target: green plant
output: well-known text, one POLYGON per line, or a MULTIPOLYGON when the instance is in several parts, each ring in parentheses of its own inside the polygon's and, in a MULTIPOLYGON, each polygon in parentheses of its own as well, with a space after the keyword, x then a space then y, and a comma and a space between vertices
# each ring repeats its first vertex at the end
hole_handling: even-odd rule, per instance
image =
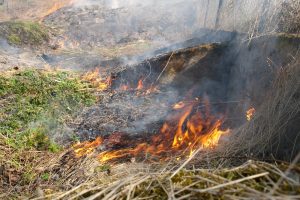
POLYGON ((9 35, 7 39, 8 39, 9 43, 17 45, 21 45, 21 41, 22 42, 19 36, 15 34, 10 34, 12 35, 9 35))
POLYGON ((48 181, 50 178, 50 174, 46 172, 47 173, 43 173, 41 176, 41 179, 45 181, 48 181))

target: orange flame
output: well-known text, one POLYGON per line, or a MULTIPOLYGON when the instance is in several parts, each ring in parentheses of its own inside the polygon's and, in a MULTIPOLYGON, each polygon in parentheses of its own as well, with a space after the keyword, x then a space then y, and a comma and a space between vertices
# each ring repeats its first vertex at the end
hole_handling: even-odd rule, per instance
POLYGON ((143 80, 141 78, 138 82, 138 84, 136 89, 138 90, 142 90, 144 88, 143 84, 143 80))
POLYGON ((253 117, 256 111, 255 108, 250 108, 248 111, 247 109, 246 116, 247 121, 250 121, 253 117))
POLYGON ((160 131, 160 133, 153 136, 150 144, 144 143, 138 145, 132 149, 123 149, 119 150, 102 152, 98 157, 100 162, 106 162, 115 159, 130 157, 134 157, 141 155, 149 154, 161 157, 163 159, 167 159, 169 154, 185 154, 185 152, 189 152, 187 156, 192 154, 196 149, 203 148, 213 148, 217 146, 220 138, 223 135, 229 133, 229 129, 225 130, 221 130, 222 120, 213 118, 212 116, 204 116, 210 111, 191 113, 193 112, 195 104, 191 103, 185 107, 185 108, 175 115, 172 115, 170 120, 164 124, 160 131))
POLYGON ((152 93, 159 92, 159 90, 157 86, 154 86, 152 85, 148 87, 145 87, 142 79, 141 78, 138 82, 138 84, 136 88, 131 88, 129 85, 123 84, 119 87, 119 90, 124 91, 132 91, 137 90, 139 92, 138 95, 148 95, 152 93), (142 92, 140 91, 143 90, 142 92))
POLYGON ((44 18, 49 15, 62 8, 66 6, 70 5, 76 1, 77 0, 66 0, 62 1, 60 0, 60 1, 53 3, 55 4, 44 13, 42 18, 44 18))
POLYGON ((83 79, 84 80, 85 80, 92 83, 95 88, 99 91, 103 91, 108 89, 112 84, 112 77, 110 76, 105 80, 103 80, 100 76, 100 69, 98 68, 97 67, 94 71, 88 72, 82 77, 83 79))
POLYGON ((77 144, 74 145, 73 148, 76 156, 78 157, 82 157, 82 156, 90 154, 92 152, 99 146, 103 143, 103 139, 100 137, 98 137, 95 141, 89 142, 85 142, 77 144))

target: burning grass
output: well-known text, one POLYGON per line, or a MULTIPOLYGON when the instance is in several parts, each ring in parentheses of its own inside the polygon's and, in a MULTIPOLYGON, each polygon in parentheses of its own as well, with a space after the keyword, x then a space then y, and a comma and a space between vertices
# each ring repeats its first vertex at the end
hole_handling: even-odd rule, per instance
MULTIPOLYGON (((112 93, 128 93, 143 99, 148 96, 141 91, 147 90, 147 86, 138 81, 132 89, 123 91, 121 86, 114 91, 111 85, 111 80, 99 78, 99 71, 95 71, 79 76, 65 72, 28 70, 2 75, 0 81, 1 107, 0 136, 0 168, 3 197, 10 193, 10 197, 18 198, 22 196, 39 199, 159 199, 242 199, 296 199, 300 197, 300 169, 298 164, 299 156, 290 164, 273 160, 272 164, 259 161, 249 161, 244 164, 240 165, 252 156, 244 153, 238 158, 233 150, 231 155, 226 153, 238 146, 227 146, 225 150, 217 147, 220 137, 228 132, 222 126, 224 117, 211 114, 208 102, 204 99, 183 100, 170 106, 172 111, 159 132, 144 140, 136 137, 127 137, 121 133, 111 133, 108 137, 98 137, 95 141, 78 143, 60 154, 54 152, 58 149, 48 135, 61 128, 54 129, 52 121, 59 125, 72 118, 74 111, 90 104, 95 101, 94 96, 87 91, 95 91, 107 96, 112 93), (44 119, 51 120, 50 126, 44 119)), ((275 86, 283 89, 274 100, 289 97, 292 108, 298 108, 298 102, 292 99, 298 98, 297 65, 292 65, 281 72, 275 86)), ((250 108, 246 114, 249 120, 245 126, 253 123, 263 129, 262 124, 257 122, 257 118, 267 113, 261 113, 261 108, 250 108)), ((239 142, 238 150, 243 149, 249 143, 241 140, 229 141, 231 145, 239 142)), ((283 112, 274 112, 273 118, 277 119, 283 112)), ((266 101, 270 107, 272 102, 266 101)), ((290 110, 285 110, 291 114, 290 110)))
POLYGON ((137 158, 144 159, 148 156, 150 160, 153 156, 157 159, 166 161, 175 156, 177 160, 183 159, 199 149, 213 149, 217 146, 219 141, 222 136, 227 135, 230 131, 223 128, 222 126, 223 120, 212 115, 207 102, 200 106, 202 102, 198 98, 193 101, 187 101, 179 108, 174 104, 175 110, 169 114, 165 122, 158 133, 152 135, 151 139, 145 138, 140 138, 139 140, 123 133, 113 133, 108 138, 98 137, 94 142, 80 144, 74 146, 75 152, 78 157, 86 155, 90 153, 97 148, 108 149, 101 152, 98 156, 99 161, 103 163, 116 160, 127 160, 130 158, 137 158), (131 138, 135 141, 125 143, 128 139, 125 138, 131 138), (201 109, 200 107, 204 107, 206 109, 201 109), (123 148, 118 148, 119 145, 123 148), (117 148, 110 148, 111 146, 117 148))
MULTIPOLYGON (((73 199, 186 199, 295 199, 300 198, 300 171, 299 164, 300 155, 296 156, 298 152, 297 148, 285 147, 284 151, 293 150, 295 159, 291 164, 274 160, 270 163, 259 161, 249 161, 241 165, 240 164, 251 157, 261 158, 259 154, 252 154, 244 151, 249 149, 259 151, 271 150, 268 148, 277 145, 281 137, 277 138, 279 132, 293 137, 292 130, 300 130, 295 128, 299 109, 298 92, 299 81, 298 77, 299 73, 298 62, 282 70, 275 82, 272 97, 263 104, 261 108, 250 108, 245 116, 248 120, 242 130, 241 135, 233 136, 226 145, 226 149, 219 148, 214 152, 204 149, 199 150, 200 145, 190 156, 186 155, 181 159, 172 158, 168 159, 169 164, 161 160, 146 162, 139 162, 135 159, 131 159, 131 163, 118 165, 106 161, 123 158, 124 149, 109 152, 111 157, 101 154, 99 160, 99 146, 104 142, 100 138, 93 142, 82 144, 71 157, 78 157, 81 167, 74 172, 72 167, 68 168, 62 176, 62 183, 74 186, 67 191, 58 191, 42 198, 73 199), (265 132, 258 132, 265 129, 266 125, 271 129, 265 132), (288 120, 282 125, 283 118, 288 120), (265 144, 272 141, 271 146, 265 144), (232 167, 236 163, 241 166, 232 167), (75 156, 79 152, 81 156, 75 156), (255 127, 253 130, 248 127, 255 127)), ((176 110, 181 110, 178 119, 175 114, 175 125, 170 126, 179 128, 171 131, 173 140, 169 141, 167 135, 161 135, 168 144, 169 149, 176 147, 179 141, 186 148, 187 146, 183 139, 185 135, 176 133, 185 133, 180 122, 190 114, 188 102, 182 101, 172 106, 176 110), (183 135, 182 139, 178 138, 183 135)), ((160 149, 159 145, 154 148, 157 153, 160 149)), ((134 152, 126 150, 127 155, 134 152)), ((186 131, 196 130, 190 127, 186 131)), ((194 119, 190 115, 189 120, 194 119)), ((53 173, 55 170, 48 169, 53 173)))

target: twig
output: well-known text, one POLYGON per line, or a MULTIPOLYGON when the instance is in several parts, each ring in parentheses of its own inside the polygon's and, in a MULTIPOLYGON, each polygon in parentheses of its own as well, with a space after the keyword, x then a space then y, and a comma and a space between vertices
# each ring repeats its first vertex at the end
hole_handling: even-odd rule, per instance
POLYGON ((232 185, 249 180, 257 178, 264 176, 269 175, 269 172, 263 172, 265 173, 261 173, 256 175, 251 176, 236 180, 226 183, 214 186, 209 188, 203 189, 198 189, 200 190, 194 189, 188 189, 188 190, 202 193, 209 192, 209 191, 218 189, 228 186, 232 185))
POLYGON ((165 66, 162 71, 159 75, 155 82, 159 82, 158 81, 161 77, 164 72, 168 66, 170 61, 174 54, 174 53, 173 51, 169 58, 166 65, 165 66))
POLYGON ((195 156, 196 155, 200 152, 201 149, 199 149, 193 153, 179 168, 170 176, 170 180, 171 179, 184 167, 192 160, 195 156))
POLYGON ((67 192, 66 192, 63 194, 53 199, 53 200, 57 200, 61 199, 66 196, 70 194, 78 189, 83 186, 88 185, 86 184, 81 184, 83 185, 78 185, 80 186, 75 187, 67 192))

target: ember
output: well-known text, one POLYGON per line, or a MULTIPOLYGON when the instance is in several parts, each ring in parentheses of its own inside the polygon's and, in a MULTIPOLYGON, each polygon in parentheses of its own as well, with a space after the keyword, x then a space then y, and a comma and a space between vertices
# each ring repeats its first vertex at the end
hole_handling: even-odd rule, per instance
POLYGON ((246 116, 247 121, 249 121, 253 118, 253 114, 254 115, 256 111, 255 108, 250 108, 248 111, 247 109, 246 116))

